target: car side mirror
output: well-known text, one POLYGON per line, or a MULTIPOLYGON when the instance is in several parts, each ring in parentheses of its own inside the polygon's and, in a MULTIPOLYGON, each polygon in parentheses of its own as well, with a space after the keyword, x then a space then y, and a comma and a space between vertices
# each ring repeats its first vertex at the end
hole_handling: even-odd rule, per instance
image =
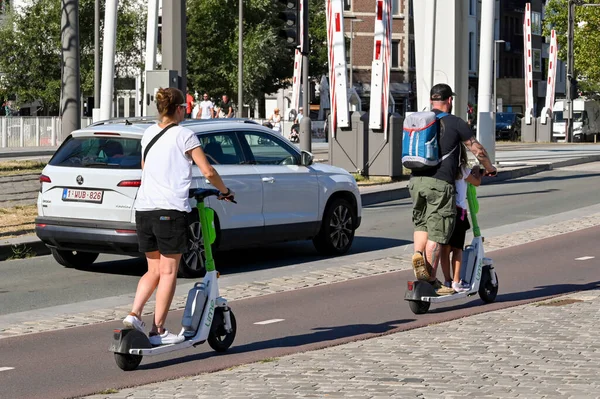
POLYGON ((309 152, 305 151, 302 151, 301 154, 301 166, 309 166, 313 164, 314 157, 312 156, 314 155, 309 152))

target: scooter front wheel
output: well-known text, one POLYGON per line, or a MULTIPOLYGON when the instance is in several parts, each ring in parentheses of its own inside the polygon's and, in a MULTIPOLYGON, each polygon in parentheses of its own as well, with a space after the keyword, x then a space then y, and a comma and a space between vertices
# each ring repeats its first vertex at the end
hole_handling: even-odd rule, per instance
POLYGON ((231 308, 229 308, 231 323, 231 331, 228 333, 225 329, 225 321, 223 308, 219 307, 215 309, 215 313, 209 334, 207 340, 212 349, 218 352, 225 352, 232 344, 235 338, 237 329, 236 320, 231 308))
POLYGON ((430 302, 421 301, 409 300, 408 303, 409 303, 409 307, 414 314, 423 314, 427 313, 430 307, 430 302))
POLYGON ((143 357, 142 355, 137 355, 118 353, 114 353, 116 363, 117 363, 118 367, 124 371, 129 371, 133 370, 137 368, 141 362, 143 357))
POLYGON ((486 303, 491 303, 495 301, 497 296, 498 290, 498 277, 496 274, 496 286, 493 285, 491 275, 492 272, 489 266, 483 266, 482 273, 479 290, 478 292, 481 299, 486 303))

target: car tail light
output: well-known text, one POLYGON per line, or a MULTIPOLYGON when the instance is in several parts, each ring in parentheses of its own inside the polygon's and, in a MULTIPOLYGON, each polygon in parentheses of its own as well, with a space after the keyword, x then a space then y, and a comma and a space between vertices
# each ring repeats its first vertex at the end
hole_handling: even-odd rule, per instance
POLYGON ((117 229, 116 232, 120 234, 136 234, 136 230, 124 229, 117 229))
POLYGON ((39 191, 42 192, 42 186, 44 182, 47 183, 51 183, 51 179, 47 176, 43 174, 41 174, 39 178, 40 186, 39 191))
POLYGON ((141 180, 124 180, 120 182, 119 182, 117 186, 122 187, 140 187, 141 183, 141 180))
POLYGON ((48 225, 46 224, 36 224, 36 227, 40 228, 44 228, 48 225))
POLYGON ((412 281, 408 281, 407 284, 408 291, 413 291, 414 287, 414 282, 412 281))

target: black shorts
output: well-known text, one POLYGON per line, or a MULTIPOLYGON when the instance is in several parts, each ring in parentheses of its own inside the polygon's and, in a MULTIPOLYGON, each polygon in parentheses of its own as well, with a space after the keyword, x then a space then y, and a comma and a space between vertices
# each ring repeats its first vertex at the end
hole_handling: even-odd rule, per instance
POLYGON ((453 248, 465 249, 464 248, 466 233, 471 227, 469 222, 467 213, 465 211, 463 216, 463 212, 462 208, 458 207, 457 208, 456 218, 453 233, 449 241, 449 245, 453 248))
POLYGON ((154 211, 136 211, 136 225, 139 248, 139 251, 144 253, 158 251, 164 255, 182 254, 187 252, 188 246, 188 213, 174 210, 156 210, 154 211))

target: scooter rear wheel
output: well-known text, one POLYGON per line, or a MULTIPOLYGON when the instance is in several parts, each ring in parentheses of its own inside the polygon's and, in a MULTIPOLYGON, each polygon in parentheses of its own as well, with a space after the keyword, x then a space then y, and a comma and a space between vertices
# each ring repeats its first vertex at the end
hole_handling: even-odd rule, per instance
POLYGON ((495 302, 498 291, 498 278, 496 274, 496 279, 497 283, 495 287, 492 283, 491 270, 488 266, 484 266, 482 270, 482 274, 481 279, 479 290, 478 292, 481 299, 486 303, 490 303, 495 302))
POLYGON ((420 301, 409 300, 408 303, 409 303, 409 307, 414 314, 423 314, 427 313, 430 307, 430 302, 420 301))
POLYGON ((118 353, 114 353, 116 363, 117 363, 118 367, 124 371, 129 371, 133 370, 137 368, 141 362, 143 357, 142 355, 137 355, 118 353))
POLYGON ((215 313, 209 334, 207 340, 212 349, 218 352, 225 352, 232 344, 235 338, 237 329, 236 320, 231 308, 229 310, 232 328, 230 332, 225 331, 224 309, 220 307, 215 309, 215 313))

